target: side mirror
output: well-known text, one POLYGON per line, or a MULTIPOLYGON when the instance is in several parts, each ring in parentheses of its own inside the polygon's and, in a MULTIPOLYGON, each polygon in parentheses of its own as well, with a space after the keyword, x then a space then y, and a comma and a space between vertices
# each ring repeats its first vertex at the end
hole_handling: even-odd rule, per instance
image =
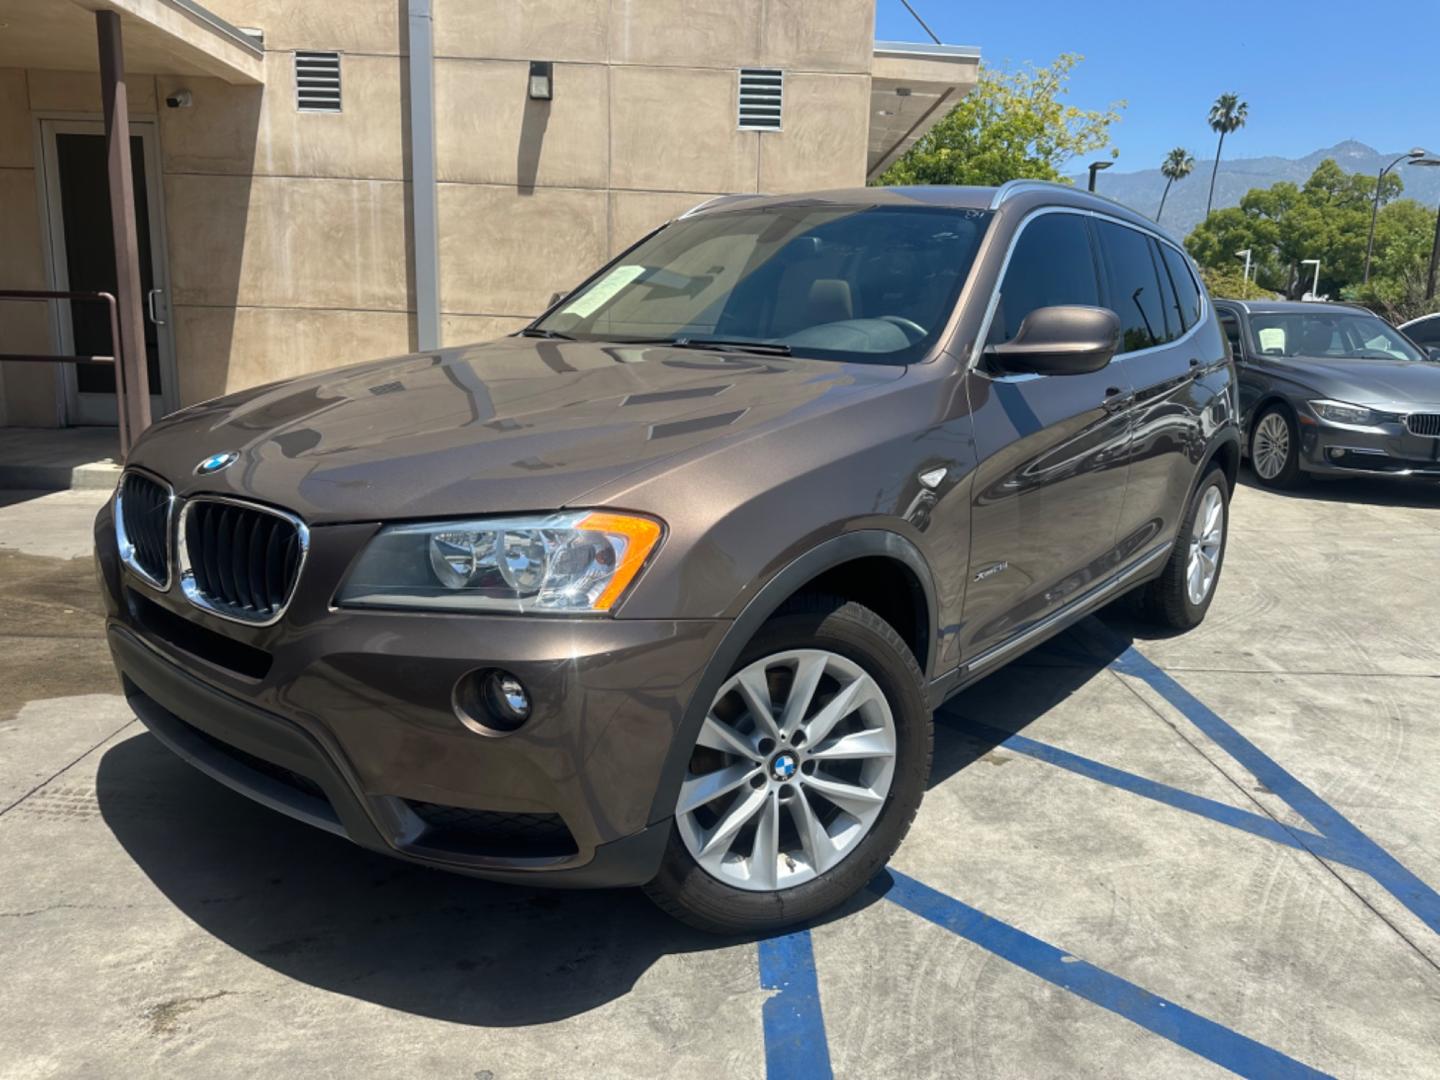
POLYGON ((551 294, 546 306, 547 310, 557 305, 569 295, 569 291, 558 291, 551 294))
POLYGON ((1091 306, 1067 305, 1040 308, 1028 313, 1013 340, 986 348, 985 353, 1005 372, 1056 375, 1091 373, 1105 367, 1120 348, 1121 328, 1118 317, 1110 310, 1091 306))
POLYGON ((1435 361, 1440 361, 1440 346, 1428 346, 1426 351, 1430 360, 1435 361))

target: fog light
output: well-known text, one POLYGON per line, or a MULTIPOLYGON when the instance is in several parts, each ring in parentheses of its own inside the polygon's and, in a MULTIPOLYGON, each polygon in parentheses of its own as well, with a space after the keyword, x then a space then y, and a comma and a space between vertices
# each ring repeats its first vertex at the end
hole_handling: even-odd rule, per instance
POLYGON ((1341 448, 1337 447, 1333 447, 1328 450, 1329 457, 1333 460, 1340 460, 1344 457, 1345 451, 1341 448))
POLYGON ((529 718, 531 707, 527 691, 517 678, 505 672, 495 671, 488 676, 486 682, 486 700, 490 711, 503 726, 518 727, 529 718))
POLYGON ((532 712, 532 704, 528 691, 518 678, 508 672, 497 669, 471 671, 458 681, 455 687, 453 701, 456 715, 467 728, 479 734, 502 735, 516 731, 528 721, 532 712))

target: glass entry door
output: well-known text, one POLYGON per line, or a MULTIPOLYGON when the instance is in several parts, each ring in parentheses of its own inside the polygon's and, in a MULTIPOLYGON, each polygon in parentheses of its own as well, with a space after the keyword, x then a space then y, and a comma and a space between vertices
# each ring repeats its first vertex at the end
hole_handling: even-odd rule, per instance
MULTIPOLYGON (((117 282, 103 124, 94 120, 43 120, 42 134, 52 272, 56 290, 116 292, 117 282)), ((131 155, 146 354, 152 413, 157 418, 176 407, 173 339, 170 329, 163 232, 160 221, 161 193, 157 130, 153 122, 131 123, 131 155)), ((115 372, 109 365, 64 365, 68 424, 117 424, 115 372)), ((54 330, 60 352, 70 354, 111 354, 108 314, 103 304, 56 302, 54 330)))

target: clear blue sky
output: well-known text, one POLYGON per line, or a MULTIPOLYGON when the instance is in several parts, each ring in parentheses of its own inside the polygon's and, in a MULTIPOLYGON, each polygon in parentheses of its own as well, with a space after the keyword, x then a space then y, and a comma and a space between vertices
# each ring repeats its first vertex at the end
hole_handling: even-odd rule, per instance
MULTIPOLYGON (((1049 0, 973 3, 956 0, 910 0, 944 43, 980 46, 984 62, 1009 69, 1027 61, 1045 64, 1064 51, 1085 56, 1071 78, 1071 103, 1088 109, 1125 99, 1124 119, 1110 130, 1121 155, 1114 168, 1126 171, 1156 167, 1170 147, 1184 145, 1199 159, 1213 157, 1215 137, 1204 123, 1208 107, 1218 94, 1234 90, 1251 106, 1247 127, 1226 139, 1226 157, 1276 155, 1295 158, 1352 137, 1379 150, 1400 152, 1418 144, 1440 153, 1440 0, 1382 0, 1378 3, 1280 0, 1087 4, 1049 0)), ((877 39, 929 40, 898 0, 877 0, 877 39)))

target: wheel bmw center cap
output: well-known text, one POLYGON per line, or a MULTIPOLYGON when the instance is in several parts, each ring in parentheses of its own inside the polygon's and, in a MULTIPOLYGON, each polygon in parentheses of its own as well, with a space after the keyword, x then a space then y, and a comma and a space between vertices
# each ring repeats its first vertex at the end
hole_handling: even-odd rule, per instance
POLYGON ((798 766, 796 756, 789 752, 782 752, 771 761, 770 769, 773 779, 781 782, 790 780, 796 773, 798 766))

